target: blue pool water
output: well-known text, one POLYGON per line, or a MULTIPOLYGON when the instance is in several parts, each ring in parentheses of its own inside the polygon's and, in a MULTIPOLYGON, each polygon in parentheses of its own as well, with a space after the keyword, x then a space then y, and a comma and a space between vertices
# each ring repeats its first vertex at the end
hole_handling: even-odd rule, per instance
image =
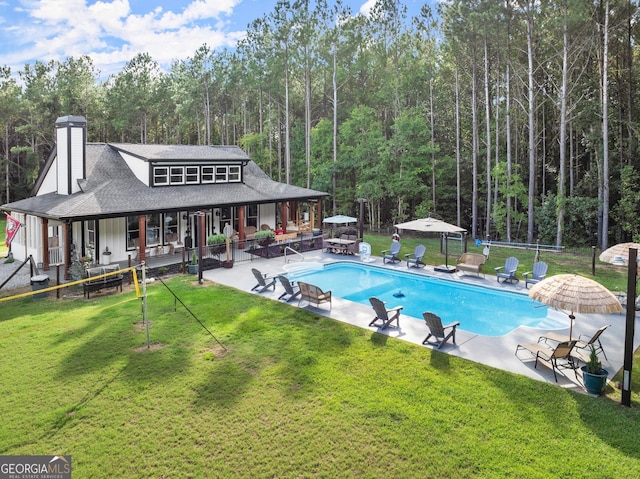
POLYGON ((354 263, 334 263, 305 270, 304 266, 289 272, 290 279, 314 284, 325 290, 331 290, 333 295, 348 300, 369 305, 369 297, 374 296, 386 302, 388 308, 400 305, 404 307, 402 313, 423 320, 423 311, 430 311, 441 317, 444 324, 460 320, 459 328, 473 333, 491 336, 498 336, 506 334, 521 326, 551 329, 563 328, 568 325, 557 318, 549 317, 549 307, 533 301, 526 295, 469 285, 450 280, 391 270, 374 266, 354 263))

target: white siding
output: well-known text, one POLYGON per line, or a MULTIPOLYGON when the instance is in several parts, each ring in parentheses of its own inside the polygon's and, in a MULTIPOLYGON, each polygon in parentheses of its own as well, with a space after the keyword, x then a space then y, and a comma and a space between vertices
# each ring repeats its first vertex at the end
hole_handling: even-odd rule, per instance
POLYGON ((71 127, 71 132, 71 175, 72 180, 71 185, 71 193, 76 193, 80 191, 80 188, 78 184, 78 180, 84 179, 84 128, 71 127))
MULTIPOLYGON (((126 220, 123 218, 115 218, 111 219, 100 220, 99 227, 100 260, 103 262, 102 254, 107 246, 111 252, 110 259, 111 263, 120 261, 124 261, 128 259, 128 254, 131 253, 126 250, 126 220)), ((135 252, 131 254, 136 255, 135 252)))
POLYGON ((121 155, 127 164, 130 169, 136 177, 138 179, 147 186, 149 186, 149 167, 148 163, 140 159, 127 154, 121 151, 121 155))
POLYGON ((56 189, 59 195, 69 195, 68 186, 68 176, 67 153, 68 149, 67 134, 67 128, 57 128, 57 147, 58 157, 56 162, 57 168, 57 184, 56 189))
POLYGON ((258 230, 262 224, 267 224, 273 229, 278 228, 275 222, 276 214, 276 204, 274 203, 259 205, 258 218, 258 230))
POLYGON ((36 193, 36 196, 42 195, 50 193, 55 193, 57 190, 57 164, 58 160, 56 156, 50 168, 46 173, 43 181, 40 187, 36 193))

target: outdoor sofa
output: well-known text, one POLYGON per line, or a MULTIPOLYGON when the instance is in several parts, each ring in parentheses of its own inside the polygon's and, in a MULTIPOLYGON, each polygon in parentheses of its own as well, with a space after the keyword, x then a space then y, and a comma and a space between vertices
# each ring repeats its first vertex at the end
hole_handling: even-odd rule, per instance
POLYGON ((486 260, 485 256, 480 254, 470 253, 465 253, 457 260, 456 267, 459 271, 467 273, 484 274, 482 271, 482 267, 486 260))

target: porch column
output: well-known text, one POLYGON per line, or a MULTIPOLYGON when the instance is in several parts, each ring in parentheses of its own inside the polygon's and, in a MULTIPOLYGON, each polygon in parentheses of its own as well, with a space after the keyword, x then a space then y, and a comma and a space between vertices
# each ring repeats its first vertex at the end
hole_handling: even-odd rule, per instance
POLYGON ((138 219, 139 237, 139 248, 140 248, 138 256, 140 262, 146 261, 146 215, 139 215, 138 219))
MULTIPOLYGON (((70 221, 63 224, 63 245, 64 255, 65 273, 64 275, 67 280, 71 279, 71 275, 70 270, 72 261, 71 260, 72 229, 70 221)), ((80 252, 75 252, 78 254, 80 252)))
POLYGON ((290 208, 289 210, 290 218, 294 223, 296 227, 299 227, 300 223, 299 218, 299 214, 298 207, 299 205, 297 201, 294 201, 290 203, 290 208))
POLYGON ((199 244, 199 252, 198 275, 198 280, 201 285, 203 282, 203 258, 206 254, 205 214, 202 210, 197 214, 198 222, 199 244))
POLYGON ((42 248, 42 258, 43 268, 45 271, 49 271, 50 267, 49 247, 48 236, 48 218, 41 218, 41 226, 42 248))
POLYGON ((315 203, 311 202, 309 202, 310 216, 310 228, 312 233, 315 227, 315 203))
POLYGON ((287 203, 282 201, 281 206, 281 229, 285 232, 283 233, 287 233, 287 203))
POLYGON ((322 200, 323 199, 319 198, 317 200, 317 206, 318 210, 317 212, 319 228, 322 229, 323 225, 322 218, 322 200))
POLYGON ((243 205, 238 207, 238 222, 239 222, 238 226, 239 230, 238 229, 239 241, 238 248, 243 250, 244 246, 245 234, 244 228, 245 220, 245 206, 243 205))

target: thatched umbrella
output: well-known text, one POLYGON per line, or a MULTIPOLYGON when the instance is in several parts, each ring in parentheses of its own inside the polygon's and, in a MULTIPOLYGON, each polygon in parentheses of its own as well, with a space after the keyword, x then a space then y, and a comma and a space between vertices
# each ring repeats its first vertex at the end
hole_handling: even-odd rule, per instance
POLYGON ((545 304, 561 310, 569 311, 570 325, 569 337, 572 338, 572 325, 575 318, 574 313, 599 314, 609 314, 621 311, 621 305, 618 299, 605 287, 593 280, 575 274, 561 274, 549 277, 534 285, 528 293, 531 298, 545 304))
POLYGON ((631 242, 627 243, 620 243, 613 246, 605 250, 600 254, 599 259, 603 262, 622 265, 628 263, 629 251, 630 248, 636 249, 640 250, 640 244, 631 242))

